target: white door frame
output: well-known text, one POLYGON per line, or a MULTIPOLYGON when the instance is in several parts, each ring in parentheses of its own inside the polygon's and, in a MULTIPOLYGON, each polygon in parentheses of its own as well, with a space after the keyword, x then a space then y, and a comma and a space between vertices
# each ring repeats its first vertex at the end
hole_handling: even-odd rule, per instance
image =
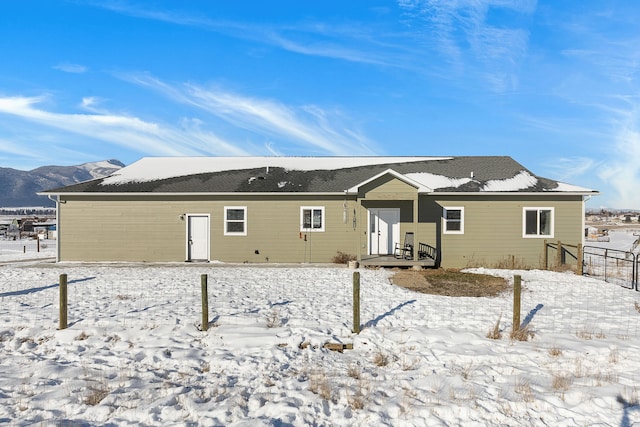
POLYGON ((186 224, 186 240, 185 244, 186 248, 186 261, 210 261, 210 214, 185 214, 186 224), (197 231, 191 229, 192 221, 193 218, 203 218, 206 220, 204 225, 206 230, 200 232, 194 241, 194 237, 192 231, 197 231), (194 251, 194 243, 198 252, 194 251))
POLYGON ((400 228, 400 208, 369 208, 368 211, 368 255, 393 255, 394 247, 394 242, 399 242, 400 228))

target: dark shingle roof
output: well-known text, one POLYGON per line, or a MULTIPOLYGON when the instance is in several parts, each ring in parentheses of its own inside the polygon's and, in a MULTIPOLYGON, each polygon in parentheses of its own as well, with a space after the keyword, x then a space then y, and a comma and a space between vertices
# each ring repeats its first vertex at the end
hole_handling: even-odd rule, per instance
MULTIPOLYGON (((390 169, 412 180, 423 179, 421 183, 437 192, 481 192, 488 181, 503 181, 511 179, 524 172, 532 177, 530 185, 508 191, 557 191, 558 183, 552 180, 537 177, 511 158, 502 156, 483 156, 481 157, 454 157, 412 161, 405 158, 398 158, 398 163, 390 162, 329 170, 323 169, 309 170, 286 169, 282 167, 265 167, 192 174, 162 179, 113 183, 108 184, 109 180, 99 179, 48 191, 46 193, 229 193, 259 193, 263 192, 276 193, 306 192, 319 193, 343 192, 390 169), (436 188, 424 179, 425 174, 435 175, 452 181, 452 185, 436 188)), ((592 190, 579 189, 584 193, 592 190)))

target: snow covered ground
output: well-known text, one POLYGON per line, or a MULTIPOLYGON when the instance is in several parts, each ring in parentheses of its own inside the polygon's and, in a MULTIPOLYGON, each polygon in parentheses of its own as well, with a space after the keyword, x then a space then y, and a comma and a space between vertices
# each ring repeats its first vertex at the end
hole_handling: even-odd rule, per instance
POLYGON ((352 269, 331 266, 166 265, 21 263, 0 268, 0 425, 235 425, 239 426, 366 425, 600 425, 627 426, 640 423, 640 312, 640 294, 611 284, 567 273, 536 271, 474 270, 510 278, 515 274, 523 275, 522 322, 528 323, 534 336, 528 341, 511 341, 512 294, 494 298, 456 298, 419 294, 389 284, 390 271, 361 269, 361 334, 352 334, 352 269), (69 329, 58 330, 58 277, 63 272, 69 276, 69 329), (208 274, 210 330, 201 331, 201 274, 208 274), (341 353, 322 348, 326 342, 353 344, 353 349, 341 353), (502 338, 486 338, 499 319, 502 338))
POLYGON ((592 246, 610 249, 614 249, 624 251, 631 251, 634 249, 635 254, 639 252, 638 248, 633 248, 633 244, 640 236, 640 227, 623 227, 609 230, 609 236, 610 240, 607 242, 593 242, 589 241, 585 242, 585 246, 592 246))
POLYGON ((20 239, 16 240, 0 238, 0 263, 11 261, 23 261, 35 259, 50 258, 55 258, 57 241, 55 240, 40 240, 40 247, 38 251, 38 241, 34 239, 20 239))

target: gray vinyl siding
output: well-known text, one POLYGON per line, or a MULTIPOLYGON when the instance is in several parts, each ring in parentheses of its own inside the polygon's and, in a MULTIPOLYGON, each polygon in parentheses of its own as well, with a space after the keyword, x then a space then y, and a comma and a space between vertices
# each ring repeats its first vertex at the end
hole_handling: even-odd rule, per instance
POLYGON ((506 267, 513 263, 516 267, 543 268, 544 240, 575 245, 582 243, 582 199, 579 195, 574 197, 540 196, 493 196, 484 198, 476 197, 444 197, 435 199, 436 204, 442 207, 464 207, 464 234, 446 234, 442 232, 442 223, 438 226, 441 232, 442 267, 497 266, 506 267), (523 211, 524 207, 554 207, 554 237, 523 238, 523 211))
POLYGON ((186 214, 208 214, 210 218, 210 259, 226 262, 311 262, 330 262, 339 250, 356 256, 358 245, 352 219, 356 204, 354 200, 347 201, 347 220, 345 224, 345 200, 328 197, 302 198, 257 196, 251 201, 232 196, 219 201, 211 197, 164 197, 152 196, 132 197, 82 196, 78 197, 65 197, 60 205, 60 229, 64 236, 60 241, 60 261, 109 261, 176 262, 185 261, 187 256, 186 247, 187 222, 180 216, 186 214), (247 206, 247 236, 224 236, 224 206, 247 206), (325 232, 305 232, 300 231, 300 206, 325 206, 325 232))

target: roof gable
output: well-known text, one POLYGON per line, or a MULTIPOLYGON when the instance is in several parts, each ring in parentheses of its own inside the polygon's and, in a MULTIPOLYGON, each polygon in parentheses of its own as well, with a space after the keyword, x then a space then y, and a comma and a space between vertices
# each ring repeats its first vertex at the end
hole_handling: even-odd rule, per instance
POLYGON ((411 186, 415 188, 419 192, 431 192, 432 190, 421 183, 412 179, 407 175, 403 175, 397 172, 392 169, 388 169, 384 171, 362 182, 361 182, 346 190, 347 193, 357 194, 359 189, 363 186, 372 182, 376 180, 385 175, 390 175, 411 186))

